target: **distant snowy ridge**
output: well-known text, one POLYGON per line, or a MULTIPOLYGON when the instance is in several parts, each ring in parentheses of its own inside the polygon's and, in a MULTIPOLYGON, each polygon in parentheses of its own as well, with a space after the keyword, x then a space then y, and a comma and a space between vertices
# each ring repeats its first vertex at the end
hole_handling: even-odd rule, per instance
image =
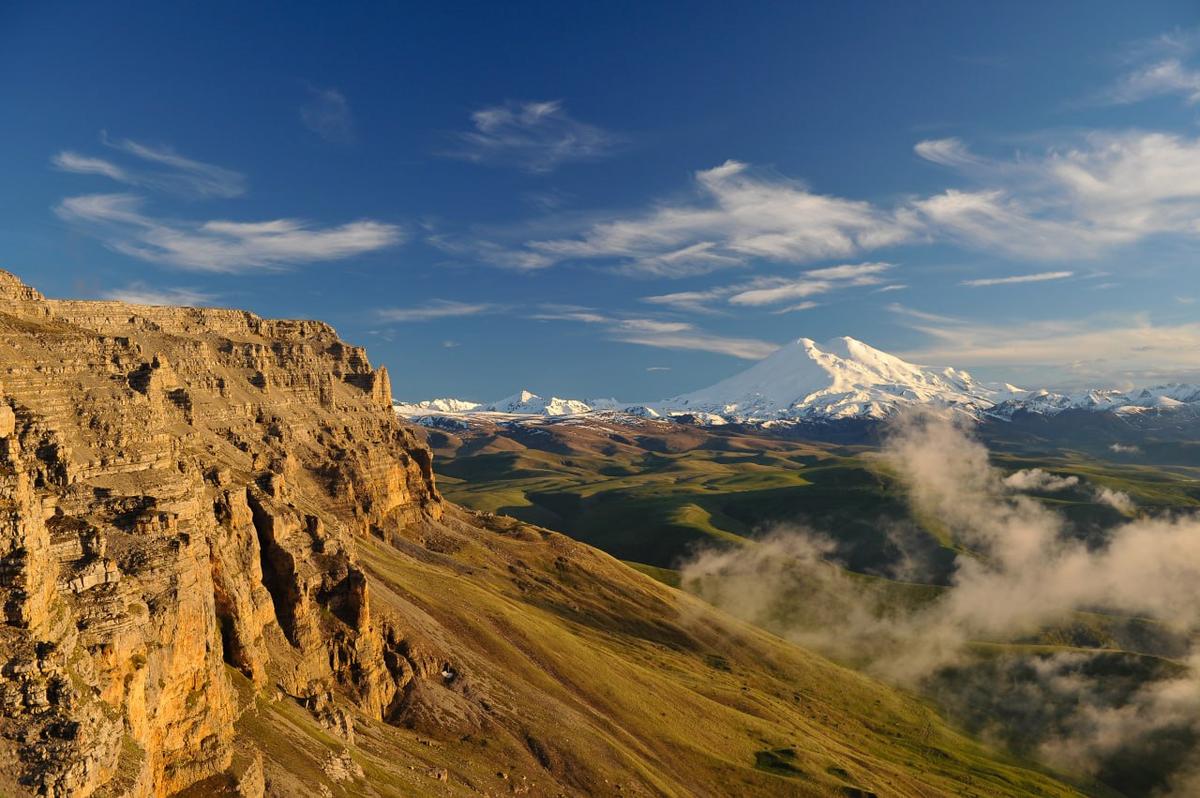
POLYGON ((996 417, 1009 418, 1021 411, 1042 415, 1051 416, 1070 410, 1106 411, 1121 414, 1141 413, 1154 410, 1167 410, 1191 406, 1200 407, 1200 386, 1188 384, 1170 384, 1126 391, 1114 389, 1095 389, 1071 393, 1056 393, 1043 390, 1028 393, 1018 401, 1000 403, 990 411, 996 417))
POLYGON ((413 415, 430 412, 451 414, 468 413, 476 410, 482 405, 474 402, 450 398, 438 398, 440 399, 427 400, 414 403, 404 403, 396 402, 393 406, 396 412, 401 415, 413 415))
POLYGON ((979 383, 968 372, 952 368, 938 369, 912 364, 848 336, 819 343, 804 337, 786 345, 744 371, 707 388, 658 402, 623 403, 613 399, 582 400, 540 396, 525 390, 495 402, 480 403, 454 399, 438 399, 395 406, 398 414, 417 420, 431 416, 466 416, 480 414, 519 417, 557 417, 581 415, 602 411, 649 417, 686 417, 695 424, 743 423, 762 424, 797 422, 823 423, 854 420, 879 421, 909 408, 919 407, 977 418, 1011 419, 1022 413, 1052 416, 1071 410, 1112 412, 1127 415, 1192 406, 1200 411, 1200 385, 1169 385, 1134 390, 1100 389, 1061 394, 1045 390, 1026 391, 1006 383, 979 383))
POLYGON ((613 398, 582 400, 553 397, 545 398, 527 390, 521 390, 515 394, 493 402, 484 403, 448 398, 429 400, 412 403, 398 402, 394 404, 395 411, 400 415, 408 417, 419 417, 433 414, 444 415, 466 415, 487 414, 511 416, 544 416, 553 417, 579 415, 600 411, 627 411, 638 415, 645 408, 627 407, 613 398))

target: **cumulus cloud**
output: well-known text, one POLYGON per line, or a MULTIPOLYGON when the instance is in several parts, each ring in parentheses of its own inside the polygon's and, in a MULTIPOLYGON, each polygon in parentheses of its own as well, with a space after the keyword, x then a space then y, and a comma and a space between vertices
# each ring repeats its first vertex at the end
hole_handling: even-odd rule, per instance
MULTIPOLYGON (((882 457, 905 484, 916 515, 932 521, 970 555, 958 555, 950 585, 935 596, 913 603, 901 601, 882 583, 848 575, 832 563, 837 548, 829 538, 807 530, 785 528, 742 548, 704 551, 681 567, 682 586, 727 610, 802 643, 856 664, 898 684, 919 686, 951 669, 971 666, 973 641, 1010 642, 1051 625, 1069 623, 1077 611, 1103 611, 1114 616, 1154 618, 1187 639, 1200 625, 1200 518, 1136 518, 1110 530, 1104 543, 1090 547, 1074 537, 1063 517, 1041 502, 1014 492, 1015 486, 988 462, 988 451, 962 428, 944 419, 918 415, 897 422, 882 457)), ((1182 727, 1200 732, 1195 669, 1162 681, 1151 681, 1101 703, 1088 697, 1105 686, 1085 669, 1073 668, 1070 683, 1027 674, 1034 696, 1025 698, 1033 710, 1054 691, 1069 693, 1063 703, 1066 717, 1056 719, 1052 735, 1041 728, 1042 756, 1053 763, 1092 773, 1109 754, 1182 727)), ((1033 666, 1065 672, 1066 661, 1051 657, 1033 660, 1033 666)), ((1026 472, 1017 482, 1050 483, 1054 475, 1026 472)), ((967 681, 937 681, 937 689, 971 689, 967 681)), ((992 691, 1012 686, 988 681, 992 691)))
POLYGON ((224 220, 188 222, 157 218, 142 212, 142 198, 129 194, 93 194, 65 198, 55 209, 58 216, 96 235, 115 251, 151 262, 168 264, 187 270, 218 273, 237 273, 252 270, 282 269, 290 265, 347 258, 398 244, 403 240, 402 230, 394 225, 368 220, 322 227, 297 219, 280 219, 257 222, 239 222, 224 220))
POLYGON ((1113 443, 1108 447, 1113 453, 1123 454, 1140 453, 1141 451, 1140 447, 1136 445, 1130 445, 1118 443, 1113 443))
POLYGON ((321 89, 309 87, 309 100, 301 106, 300 112, 301 120, 308 129, 327 141, 338 144, 348 144, 354 141, 354 128, 349 103, 341 92, 334 88, 321 89))
POLYGON ((482 164, 511 166, 537 173, 549 172, 568 162, 591 160, 608 155, 620 144, 620 137, 599 127, 579 121, 569 115, 558 100, 535 102, 511 102, 478 110, 471 115, 474 130, 456 134, 457 145, 446 153, 450 156, 482 164))

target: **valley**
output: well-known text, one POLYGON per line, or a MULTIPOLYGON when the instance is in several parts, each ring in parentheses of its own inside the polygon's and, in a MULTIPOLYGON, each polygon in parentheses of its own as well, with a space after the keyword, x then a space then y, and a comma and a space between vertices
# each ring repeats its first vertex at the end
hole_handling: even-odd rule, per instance
MULTIPOLYGON (((826 441, 788 427, 692 424, 603 411, 571 416, 467 416, 428 419, 418 433, 431 445, 444 494, 465 506, 554 528, 608 552, 658 580, 693 592, 770 630, 856 667, 883 674, 893 665, 879 656, 876 622, 921 620, 954 603, 964 559, 988 555, 911 498, 911 479, 886 454, 890 427, 831 429, 826 441), (760 591, 770 584, 770 598, 748 602, 729 591, 760 591), (873 619, 859 631, 852 629, 862 616, 873 619), (823 546, 815 557, 808 545, 812 538, 823 546)), ((1094 602, 1081 602, 1069 611, 966 632, 960 653, 904 682, 930 698, 956 725, 998 740, 1020 756, 1045 757, 1047 740, 1076 733, 1078 691, 1050 688, 1041 673, 1088 686, 1091 701, 1116 712, 1148 685, 1171 684, 1187 671, 1193 630, 1094 602)), ((1187 516, 1200 504, 1200 469, 1191 464, 1175 437, 1145 428, 1131 431, 1123 420, 1099 435, 1094 427, 1109 417, 1067 414, 1048 426, 995 421, 974 427, 972 434, 987 443, 998 479, 1061 521, 1061 535, 1093 550, 1105 547, 1113 529, 1145 519, 1187 516)), ((1087 770, 1116 795, 1147 796, 1163 788, 1188 757, 1134 744, 1103 754, 1087 770)), ((1186 724, 1161 731, 1186 753, 1192 733, 1186 724)), ((1165 418, 1166 429, 1187 428, 1188 419, 1165 418)))

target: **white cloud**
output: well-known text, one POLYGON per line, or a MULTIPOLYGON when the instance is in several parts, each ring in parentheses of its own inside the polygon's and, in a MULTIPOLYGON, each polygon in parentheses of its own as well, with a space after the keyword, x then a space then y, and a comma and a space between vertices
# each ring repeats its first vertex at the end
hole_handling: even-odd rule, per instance
POLYGON ((111 161, 66 150, 55 154, 51 160, 54 166, 62 170, 82 174, 97 174, 125 184, 195 198, 229 198, 242 195, 245 191, 245 177, 238 172, 182 156, 170 148, 150 146, 128 139, 116 141, 102 135, 105 146, 143 162, 139 169, 116 164, 111 161))
POLYGON ((457 134, 458 146, 445 154, 477 163, 512 166, 536 173, 548 172, 567 162, 591 160, 610 154, 620 142, 619 137, 596 126, 581 122, 570 116, 558 101, 512 102, 479 110, 472 114, 474 130, 457 134))
POLYGON ((1094 494, 1097 501, 1109 506, 1125 515, 1132 515, 1136 510, 1136 506, 1129 494, 1122 491, 1112 489, 1105 487, 1101 487, 1096 490, 1094 494))
POLYGON ((204 272, 235 273, 259 269, 280 269, 295 264, 342 259, 396 245, 404 239, 398 226, 370 220, 363 220, 332 227, 316 227, 302 220, 284 219, 250 223, 221 220, 198 222, 171 221, 148 216, 141 211, 141 198, 128 194, 95 194, 65 198, 54 210, 66 221, 83 225, 116 251, 151 262, 170 264, 185 269, 204 272))
POLYGON ((1111 103, 1122 104, 1134 103, 1158 96, 1174 94, 1183 95, 1190 105, 1200 101, 1200 70, 1190 68, 1176 58, 1170 58, 1140 67, 1122 77, 1107 93, 1107 98, 1111 103))
POLYGON ((1076 146, 1048 151, 1042 158, 1025 156, 1009 162, 989 161, 986 169, 968 170, 991 184, 976 190, 952 189, 914 202, 912 206, 932 233, 972 247, 992 249, 1025 259, 1091 258, 1155 235, 1200 236, 1200 139, 1163 133, 1135 131, 1123 133, 1092 133, 1076 146))
MULTIPOLYGON (((959 171, 972 185, 950 188, 935 194, 910 199, 890 208, 863 201, 815 193, 803 184, 732 160, 694 174, 691 196, 660 201, 640 212, 561 216, 531 223, 492 240, 431 237, 432 245, 494 265, 524 270, 545 269, 565 262, 594 261, 631 276, 678 278, 748 265, 755 260, 798 265, 912 243, 947 242, 1028 261, 1093 259, 1154 236, 1200 238, 1200 138, 1135 130, 1121 133, 1092 133, 1069 145, 1053 147, 1040 154, 1022 153, 1007 161, 973 155, 959 139, 922 140, 914 148, 921 157, 959 171)), ((661 295, 649 301, 695 310, 712 300, 703 291, 661 295)), ((502 108, 495 125, 516 113, 502 108)))
POLYGON ((176 306, 197 307, 211 304, 216 297, 212 294, 185 287, 163 288, 153 288, 142 282, 134 282, 122 288, 113 289, 103 292, 102 298, 135 304, 167 306, 176 306))
POLYGON ((429 235, 425 241, 432 246, 457 258, 464 259, 486 265, 522 272, 530 272, 554 266, 554 259, 538 253, 525 250, 508 248, 490 241, 478 239, 468 240, 461 240, 442 235, 429 235))
POLYGON ((753 289, 739 292, 730 297, 728 301, 733 305, 754 306, 770 305, 825 293, 833 289, 833 283, 825 281, 813 280, 792 280, 770 287, 753 289))
POLYGON ((1185 381, 1200 379, 1200 323, 1154 324, 1145 316, 1134 314, 1099 315, 1072 320, 981 322, 928 313, 894 304, 888 309, 908 320, 906 325, 930 338, 925 346, 897 353, 906 359, 922 363, 949 364, 967 369, 986 368, 1002 371, 1004 379, 1056 388, 1093 387, 1099 384, 1124 385, 1185 381))
POLYGON ((715 312, 708 306, 711 302, 722 299, 732 291, 727 287, 719 287, 709 290, 677 292, 659 295, 643 297, 642 301, 652 304, 668 306, 677 310, 701 313, 710 313, 715 312))
POLYGON ((725 336, 709 333, 687 322, 614 315, 578 306, 544 305, 541 313, 531 316, 536 319, 572 321, 602 326, 611 340, 662 349, 707 351, 749 360, 761 360, 779 347, 775 344, 757 339, 725 336))
MULTIPOLYGON (((671 307, 677 310, 696 312, 715 312, 712 305, 721 302, 743 307, 761 307, 802 299, 852 287, 873 286, 882 282, 881 274, 893 268, 893 264, 878 262, 874 263, 845 264, 809 270, 794 278, 780 277, 762 277, 699 291, 678 292, 642 297, 643 302, 671 307)), ((779 312, 808 309, 816 305, 806 300, 779 312)))
POLYGON ((309 87, 310 96, 308 101, 301 106, 300 113, 302 121, 307 128, 330 143, 347 144, 354 141, 354 128, 349 103, 341 92, 333 88, 321 89, 309 87))
POLYGON ((138 176, 131 183, 203 198, 209 197, 222 198, 236 197, 245 193, 245 179, 243 175, 233 170, 188 158, 177 153, 171 147, 146 145, 129 139, 113 141, 104 137, 103 142, 110 147, 164 168, 155 173, 138 176))
POLYGON ((908 241, 915 233, 912 213, 883 211, 865 202, 815 194, 798 182, 773 176, 755 174, 744 162, 728 161, 720 166, 695 173, 696 199, 660 204, 645 213, 593 223, 574 237, 530 240, 523 249, 539 253, 554 262, 599 259, 617 261, 626 273, 653 276, 680 277, 739 265, 753 258, 796 264, 846 255, 908 241))
POLYGON ((1017 470, 1003 479, 1004 485, 1014 490, 1021 491, 1050 492, 1058 492, 1079 485, 1079 478, 1073 475, 1064 477, 1056 475, 1039 468, 1017 470))
POLYGON ((675 333, 646 334, 634 331, 614 333, 614 340, 651 347, 676 350, 695 350, 722 354, 746 360, 761 360, 776 350, 778 345, 758 339, 722 336, 708 333, 692 328, 687 331, 675 333))
POLYGON ((650 366, 645 369, 648 372, 659 372, 670 371, 672 367, 658 366, 650 366))
POLYGON ((1057 271, 1018 275, 999 278, 988 278, 974 279, 962 281, 960 285, 971 287, 981 287, 1061 280, 1072 277, 1075 272, 1069 271, 1057 271))
POLYGON ((800 279, 760 280, 757 287, 746 290, 739 290, 727 299, 731 305, 758 306, 776 304, 826 293, 841 287, 875 285, 881 281, 879 274, 894 267, 890 263, 863 263, 842 265, 806 271, 800 279))
POLYGON ((689 323, 676 321, 663 321, 640 318, 615 319, 613 323, 618 330, 634 334, 664 334, 688 332, 695 329, 693 325, 689 323))
MULTIPOLYGON (((471 316, 495 312, 499 310, 499 306, 489 303, 472 303, 450 300, 435 299, 422 306, 399 308, 386 308, 377 310, 376 315, 381 321, 397 323, 433 321, 438 319, 471 316)), ((448 342, 456 346, 453 342, 448 342)))
POLYGON ((63 151, 52 157, 52 163, 60 170, 81 174, 94 174, 104 176, 120 182, 131 182, 129 175, 117 165, 102 159, 83 155, 70 151, 63 151))
POLYGON ((973 155, 959 138, 951 138, 932 140, 924 140, 915 145, 914 150, 919 157, 944 166, 961 167, 978 165, 983 162, 973 155))
POLYGON ((819 302, 805 301, 784 308, 772 311, 772 314, 779 315, 813 309, 820 306, 819 302))

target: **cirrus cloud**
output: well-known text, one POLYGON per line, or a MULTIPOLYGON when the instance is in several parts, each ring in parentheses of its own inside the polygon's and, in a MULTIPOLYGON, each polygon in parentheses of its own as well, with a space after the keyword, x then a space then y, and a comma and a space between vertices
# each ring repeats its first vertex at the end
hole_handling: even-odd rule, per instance
POLYGON ((404 234, 398 226, 370 220, 362 220, 335 226, 319 226, 297 219, 278 219, 260 222, 239 222, 224 220, 188 222, 156 218, 142 212, 142 198, 129 194, 93 194, 65 198, 54 210, 62 220, 81 226, 98 237, 112 250, 147 261, 200 272, 237 273, 254 270, 280 270, 296 264, 341 259, 374 251, 401 243, 404 234))
POLYGON ((444 155, 481 164, 512 166, 535 173, 548 173, 565 163, 596 159, 610 154, 621 141, 620 137, 599 127, 579 121, 568 114, 560 101, 510 102, 477 110, 471 116, 474 130, 456 134, 457 144, 444 155))

